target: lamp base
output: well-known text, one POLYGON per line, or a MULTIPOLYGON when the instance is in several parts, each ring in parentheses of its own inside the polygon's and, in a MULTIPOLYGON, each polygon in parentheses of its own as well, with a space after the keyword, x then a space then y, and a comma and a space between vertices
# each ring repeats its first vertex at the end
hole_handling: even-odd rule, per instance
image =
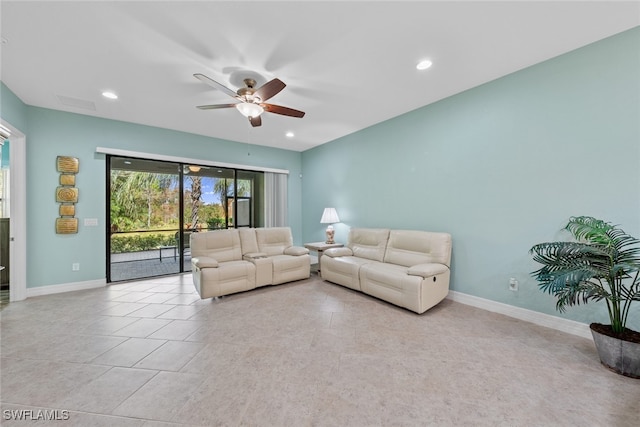
POLYGON ((329 244, 333 244, 335 243, 334 239, 335 231, 333 227, 331 225, 327 227, 326 232, 326 239, 325 243, 329 244))

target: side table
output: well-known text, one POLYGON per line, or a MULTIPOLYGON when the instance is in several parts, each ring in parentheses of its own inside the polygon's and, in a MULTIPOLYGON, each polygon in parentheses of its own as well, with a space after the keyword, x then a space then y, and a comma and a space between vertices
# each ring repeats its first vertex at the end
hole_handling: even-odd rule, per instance
POLYGON ((332 248, 342 247, 345 245, 341 243, 335 243, 331 244, 323 242, 315 242, 311 243, 304 243, 304 247, 310 250, 317 252, 318 258, 318 267, 317 272, 320 276, 321 268, 321 259, 323 251, 332 248))

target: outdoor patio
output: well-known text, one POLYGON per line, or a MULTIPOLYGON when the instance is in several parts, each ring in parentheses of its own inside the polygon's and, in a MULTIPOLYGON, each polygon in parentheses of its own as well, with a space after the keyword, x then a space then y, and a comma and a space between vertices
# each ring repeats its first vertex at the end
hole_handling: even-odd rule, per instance
MULTIPOLYGON (((179 273, 179 255, 174 247, 164 247, 161 249, 115 254, 111 254, 111 281, 113 282, 138 279, 179 273)), ((191 272, 191 253, 187 251, 184 258, 184 272, 191 272)))

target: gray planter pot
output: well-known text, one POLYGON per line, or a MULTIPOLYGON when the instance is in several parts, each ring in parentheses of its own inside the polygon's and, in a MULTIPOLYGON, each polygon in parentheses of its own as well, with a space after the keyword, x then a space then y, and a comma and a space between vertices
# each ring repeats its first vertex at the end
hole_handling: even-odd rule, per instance
POLYGON ((640 344, 622 340, 602 334, 596 331, 591 327, 592 336, 602 364, 614 371, 623 375, 634 378, 640 378, 640 344))

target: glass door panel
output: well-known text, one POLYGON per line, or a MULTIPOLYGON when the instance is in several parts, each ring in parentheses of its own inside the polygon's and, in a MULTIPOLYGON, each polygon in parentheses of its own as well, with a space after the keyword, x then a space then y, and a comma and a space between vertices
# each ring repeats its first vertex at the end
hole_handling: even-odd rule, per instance
POLYGON ((109 261, 107 265, 107 281, 129 280, 178 273, 182 271, 181 264, 184 254, 179 243, 180 217, 179 213, 180 185, 180 172, 178 163, 109 156, 109 196, 110 210, 109 214, 110 226, 108 243, 109 253, 109 261))
POLYGON ((263 172, 258 172, 246 171, 238 170, 236 176, 233 188, 235 192, 232 196, 235 203, 233 204, 236 216, 236 227, 259 227, 263 226, 262 203, 264 189, 263 172))
MULTIPOLYGON (((190 238, 190 233, 211 231, 233 227, 232 219, 227 208, 228 196, 228 183, 233 182, 235 170, 211 166, 195 165, 183 165, 183 218, 184 228, 182 232, 182 246, 186 254, 189 254, 190 238)), ((185 257, 184 271, 191 271, 190 257, 188 263, 185 257)))

